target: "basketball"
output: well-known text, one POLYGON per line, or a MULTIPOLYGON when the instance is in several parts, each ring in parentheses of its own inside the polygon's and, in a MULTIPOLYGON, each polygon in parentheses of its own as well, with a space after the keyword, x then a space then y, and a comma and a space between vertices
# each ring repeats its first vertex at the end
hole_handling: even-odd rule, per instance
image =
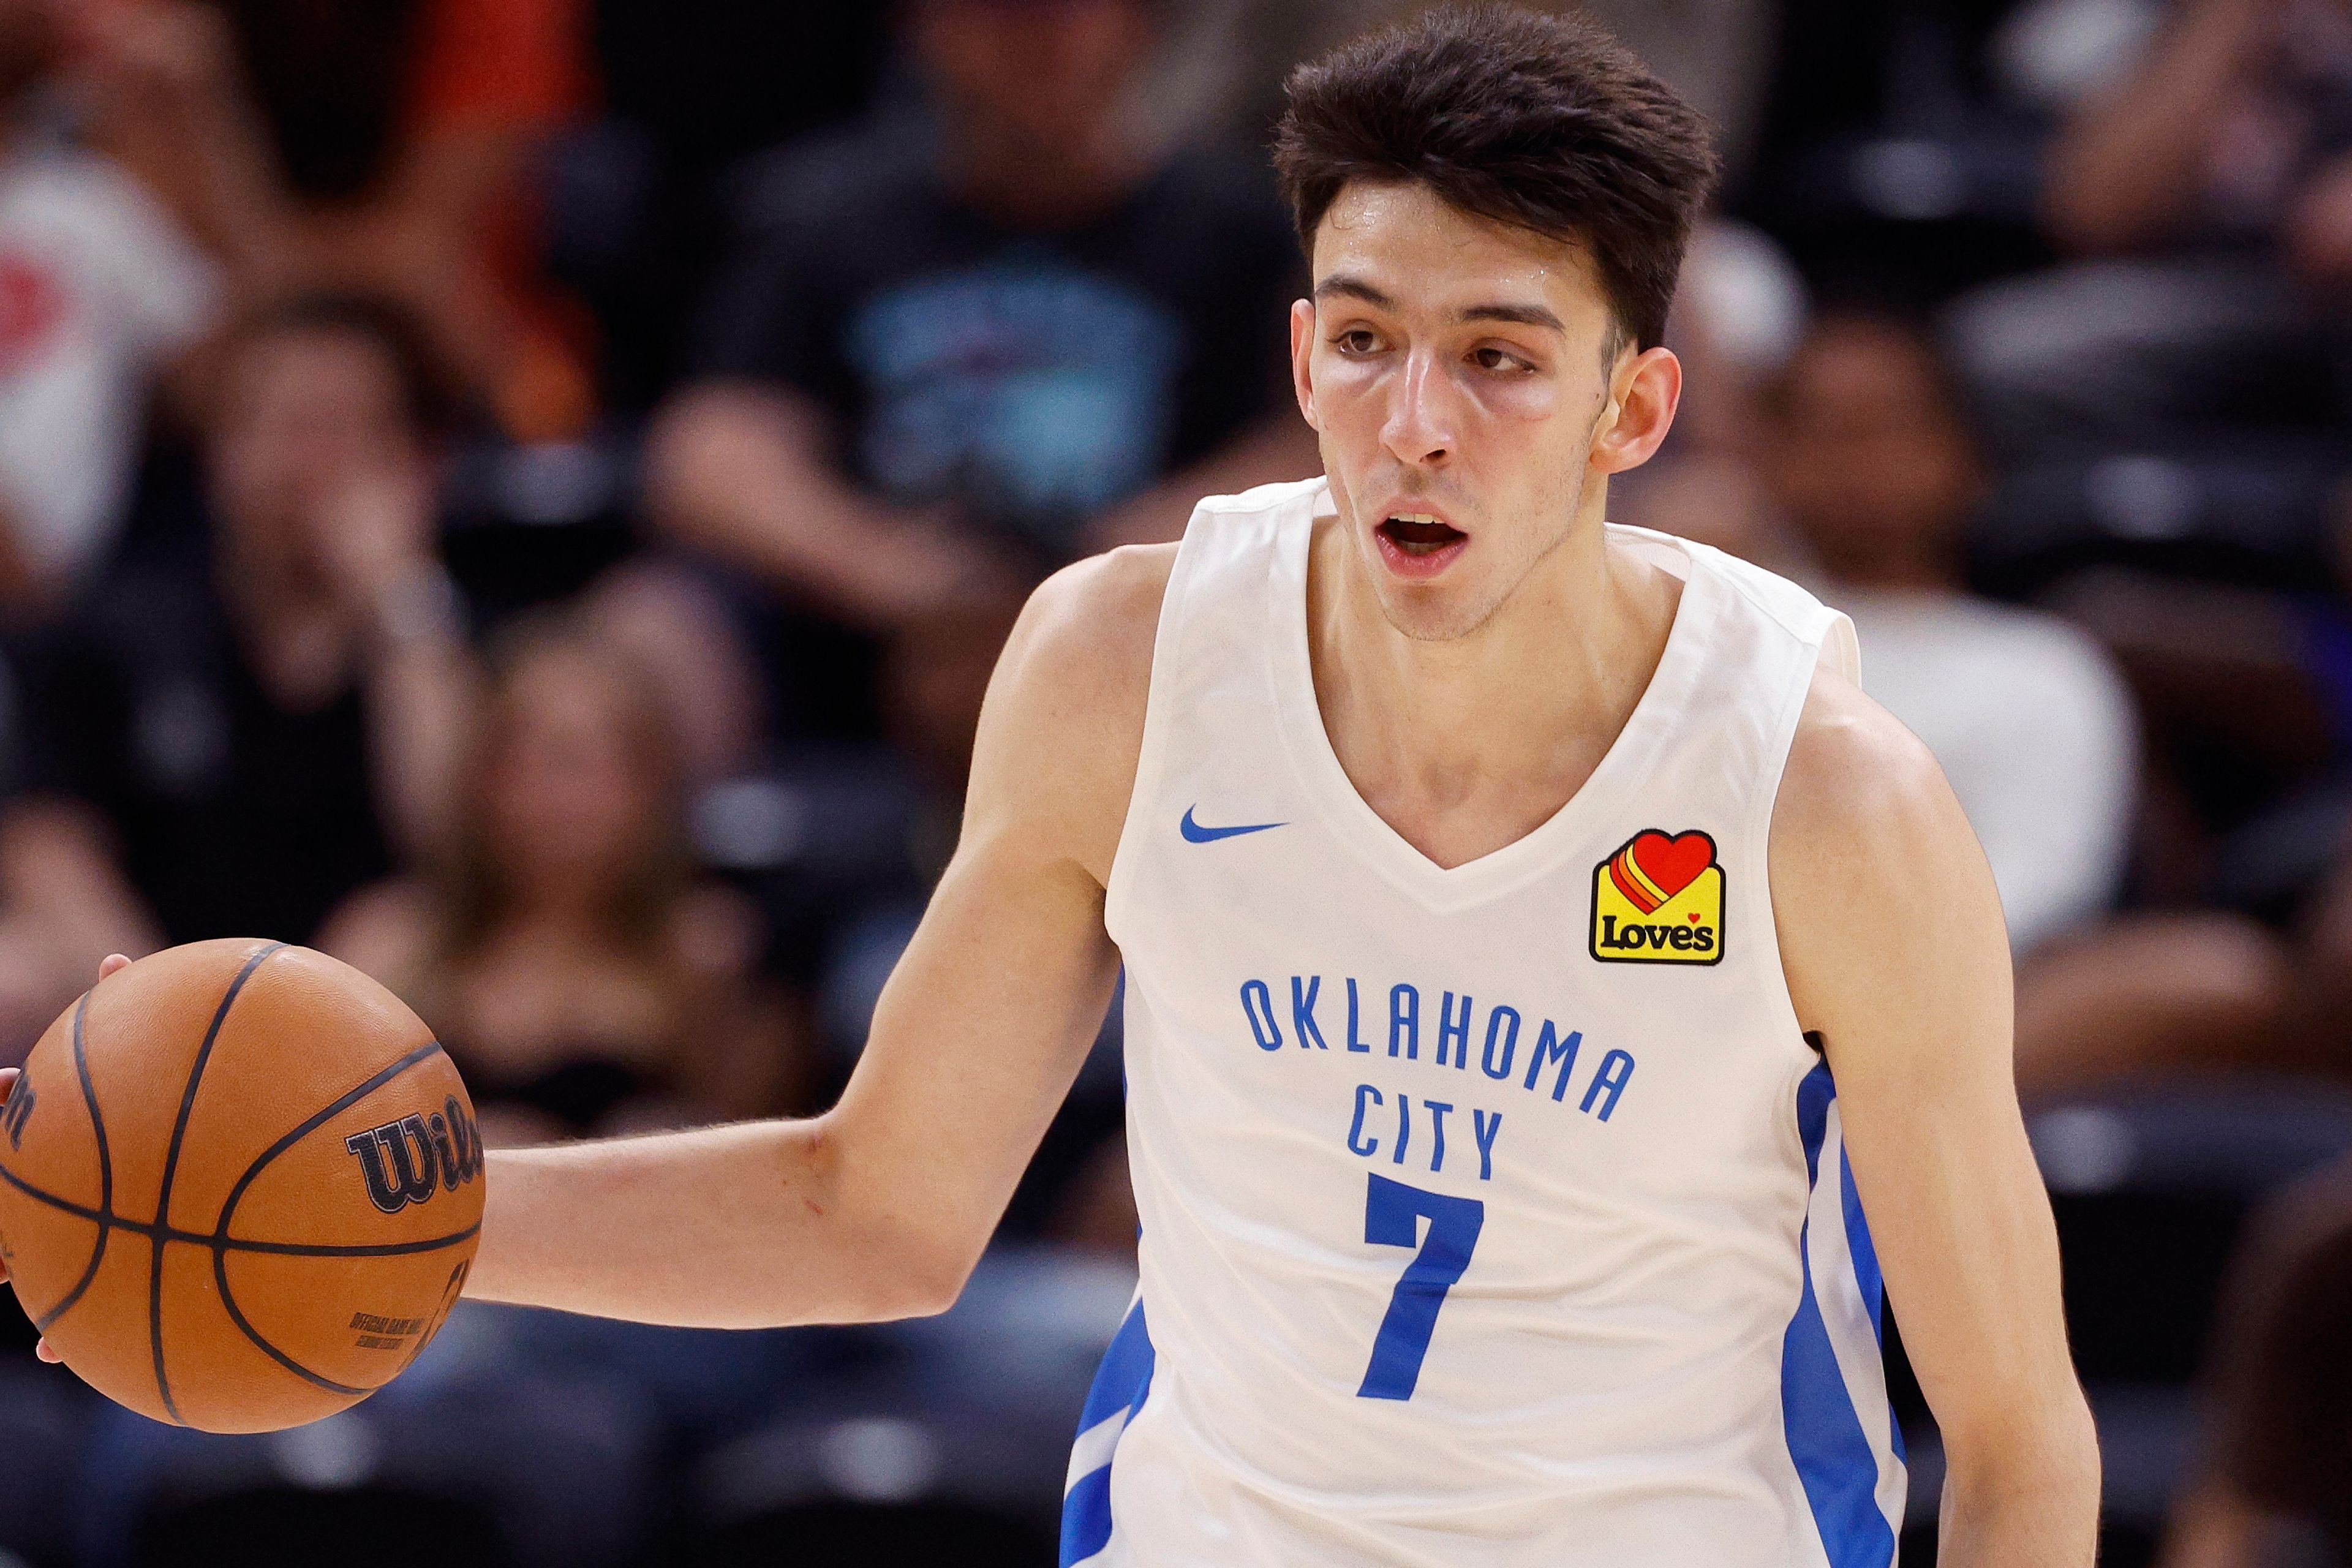
POLYGON ((157 1420, 222 1433, 277 1430, 339 1412, 390 1381, 430 1340, 458 1294, 475 1249, 485 1200, 479 1141, 461 1079, 425 1026, 387 990, 353 968, 310 949, 234 938, 182 945, 143 959, 98 983, 46 1031, 0 1114, 0 1245, 21 1304, 71 1369, 113 1400, 157 1420))

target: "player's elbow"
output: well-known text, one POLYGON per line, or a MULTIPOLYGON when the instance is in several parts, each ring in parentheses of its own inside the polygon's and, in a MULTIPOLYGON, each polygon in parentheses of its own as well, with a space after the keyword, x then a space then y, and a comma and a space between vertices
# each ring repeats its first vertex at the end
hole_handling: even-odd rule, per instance
POLYGON ((957 1303, 976 1266, 977 1258, 954 1248, 937 1247, 907 1270, 900 1316, 908 1318, 930 1317, 945 1313, 957 1303))
POLYGON ((977 1262, 976 1255, 913 1227, 892 1227, 872 1237, 866 1248, 866 1265, 856 1288, 856 1298, 843 1317, 864 1321, 889 1321, 941 1315, 955 1305, 977 1262))
POLYGON ((2020 1392, 2015 1398, 1990 1400, 1974 1409, 1938 1415, 1947 1468, 1947 1483, 1959 1496, 1974 1495, 1989 1500, 2011 1499, 2029 1494, 2071 1499, 2095 1513, 2100 1489, 2101 1467, 2098 1437, 2093 1415, 2077 1385, 2069 1377, 2058 1387, 2020 1392))
POLYGON ((910 1205, 905 1201, 911 1185, 890 1159, 865 1147, 837 1110, 808 1124, 806 1149, 821 1191, 814 1208, 835 1232, 835 1244, 826 1250, 835 1267, 835 1288, 840 1298, 832 1315, 843 1321, 882 1321, 939 1315, 954 1306, 986 1246, 988 1227, 965 1224, 940 1212, 953 1205, 910 1205))

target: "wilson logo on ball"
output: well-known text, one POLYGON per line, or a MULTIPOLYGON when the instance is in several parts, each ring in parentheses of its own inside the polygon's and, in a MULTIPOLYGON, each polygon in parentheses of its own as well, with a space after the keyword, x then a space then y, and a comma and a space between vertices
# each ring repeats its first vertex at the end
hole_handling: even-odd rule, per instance
POLYGON ((450 1097, 442 1112, 411 1114, 345 1139, 345 1148, 358 1160, 369 1198, 376 1209, 394 1215, 409 1205, 425 1203, 442 1189, 452 1191, 476 1179, 482 1167, 482 1152, 478 1126, 457 1099, 450 1097))

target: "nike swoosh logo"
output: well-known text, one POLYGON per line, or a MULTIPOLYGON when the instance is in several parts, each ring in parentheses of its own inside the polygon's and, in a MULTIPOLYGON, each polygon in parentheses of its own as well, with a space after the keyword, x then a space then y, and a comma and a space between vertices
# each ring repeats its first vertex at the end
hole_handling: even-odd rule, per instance
POLYGON ((1192 807, 1188 809, 1179 827, 1185 841, 1196 844, 1203 844, 1239 836, 1261 832, 1286 826, 1283 822, 1214 827, 1202 826, 1196 822, 1192 807))

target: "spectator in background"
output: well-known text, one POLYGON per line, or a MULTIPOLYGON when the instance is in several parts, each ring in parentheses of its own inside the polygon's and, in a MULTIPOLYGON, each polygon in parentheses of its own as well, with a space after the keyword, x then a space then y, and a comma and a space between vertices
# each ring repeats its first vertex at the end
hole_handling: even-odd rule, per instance
POLYGON ((2062 246, 2087 258, 2058 270, 1991 286, 1957 310, 1952 334, 1967 374, 1984 394, 1994 441, 2008 458, 2174 446, 2223 430, 2337 428, 2347 415, 2340 373, 2342 300, 2352 285, 2352 6, 2340 0, 2179 0, 2168 30, 2148 47, 2138 70, 2078 111, 2050 154, 2046 225, 2062 246))
POLYGON ((446 408, 415 334, 391 307, 352 299, 318 299, 279 307, 237 329, 225 345, 205 435, 200 526, 145 528, 25 661, 26 763, 21 791, 0 816, 0 1009, 42 1021, 83 985, 100 955, 241 934, 306 942, 340 899, 388 869, 393 848, 425 853, 445 841, 450 779, 469 719, 472 672, 455 590, 435 553, 436 447, 446 408))
POLYGON ((585 100, 584 7, 578 0, 129 0, 90 12, 84 23, 90 57, 115 96, 138 106, 118 138, 124 156, 247 286, 262 295, 332 289, 394 299, 419 321, 435 350, 518 439, 573 435, 593 413, 584 324, 543 279, 529 184, 535 157, 585 100))
POLYGON ((151 387, 205 331, 217 290, 210 269, 157 203, 113 161, 62 134, 69 15, 64 0, 0 0, 0 613, 23 617, 51 610, 113 542, 128 503, 151 387))
POLYGON ((2091 639, 2054 617, 1973 597, 1961 583, 1963 531, 1986 482, 1981 461, 1948 378, 1926 337, 1889 319, 1833 311, 1817 320, 1768 402, 1760 463, 1772 498, 1817 558, 1833 604, 1852 616, 1863 641, 1865 686, 1935 752, 1991 860, 2015 948, 2021 952, 2106 910, 2120 890, 2130 830, 2137 759, 2131 697, 2111 662, 2091 639))
POLYGON ((754 984, 759 923, 747 900, 698 875, 687 839, 684 758, 658 683, 583 609, 510 627, 493 660, 478 740, 442 856, 418 875, 359 893, 330 924, 326 947, 386 983, 430 1022, 465 1073, 490 1142, 509 1143, 806 1110, 806 1055, 782 1005, 754 984))
POLYGON ((2176 1510, 2162 1568, 2321 1568, 2352 1560, 2352 1165, 2340 1165, 2277 1199, 2242 1249, 2216 1334, 2207 1392, 2214 1419, 2202 1471, 2176 1510))
POLYGON ((1684 363, 1685 388, 1671 440, 1650 463, 1612 480, 1610 521, 1662 531, 1711 545, 1801 582, 1817 574, 1801 543, 1781 520, 1757 471, 1755 447, 1759 397, 1797 350, 1810 306, 1804 280, 1786 253, 1764 233, 1738 220, 1704 219, 1694 234, 1667 327, 1667 342, 1684 363))
POLYGON ((2055 269, 1990 286, 1954 307, 1950 338, 1997 449, 2015 469, 1980 539, 1988 575, 2039 595, 2100 637, 2130 676, 2152 745, 2144 863, 2149 885, 2179 900, 2215 895, 2269 915, 2306 900, 2324 871, 2330 829, 2314 829, 2310 812, 2344 774, 2352 679, 2341 585, 2322 580, 2331 515, 2342 512, 2346 432, 2352 427, 2352 5, 2346 0, 2178 0, 2109 86, 2083 100, 2050 153, 2044 212, 2051 234, 2079 258, 2055 269))
POLYGON ((1983 468, 1953 384, 1925 334, 1888 319, 1836 311, 1819 318, 1769 398, 1759 458, 1769 490, 1826 574, 1825 595, 1857 623, 1865 686, 1934 751, 1988 853, 2020 957, 2017 1058, 2021 1089, 2044 1095, 2131 1068, 2234 1065, 2273 1049, 2288 988, 2284 954, 2258 927, 2229 916, 2188 914, 2104 921, 2120 890, 2130 835, 2137 761, 2131 697, 2108 658, 2090 639, 2053 616, 1973 598, 1961 582, 1962 532, 1983 486, 1983 468))
POLYGON ((1312 471, 1318 457, 1288 395, 1284 314, 1299 272, 1294 240, 1257 158, 1194 144, 1158 153, 1136 132, 1132 97, 1158 33, 1153 0, 910 0, 904 25, 937 111, 933 124, 897 117, 780 159, 756 184, 757 230, 709 311, 698 379, 660 417, 648 451, 649 502, 673 532, 892 649, 891 702, 898 735, 948 789, 958 787, 986 673, 1022 594, 1054 565, 1121 541, 1174 538, 1198 498, 1312 471))

